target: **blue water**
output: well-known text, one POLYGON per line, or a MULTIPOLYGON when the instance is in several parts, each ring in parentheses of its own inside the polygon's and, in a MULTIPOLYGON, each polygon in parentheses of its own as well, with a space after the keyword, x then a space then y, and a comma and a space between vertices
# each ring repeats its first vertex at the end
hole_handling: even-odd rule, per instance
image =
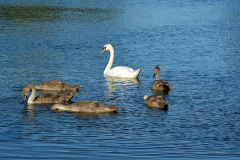
POLYGON ((0 1, 0 103, 0 159, 74 159, 78 158, 93 159, 234 159, 240 159, 240 101, 239 97, 240 89, 240 70, 240 0, 190 0, 184 1, 168 0, 134 1, 88 1, 48 1, 44 0, 36 1, 11 1, 0 1), (21 92, 25 85, 31 83, 35 85, 49 80, 59 80, 72 85, 84 85, 71 101, 76 102, 83 100, 96 100, 105 105, 121 106, 122 108, 115 113, 94 114, 61 112, 54 112, 50 110, 51 105, 26 105, 21 92), (151 83, 155 80, 152 76, 154 66, 161 66, 161 79, 167 80, 174 89, 164 96, 169 103, 168 111, 146 107, 142 96, 156 94, 150 90, 151 83), (115 57, 113 66, 127 66, 135 69, 143 68, 138 80, 127 80, 107 78, 102 75, 109 59, 109 51, 101 54, 102 48, 106 43, 111 43, 115 50, 115 57))

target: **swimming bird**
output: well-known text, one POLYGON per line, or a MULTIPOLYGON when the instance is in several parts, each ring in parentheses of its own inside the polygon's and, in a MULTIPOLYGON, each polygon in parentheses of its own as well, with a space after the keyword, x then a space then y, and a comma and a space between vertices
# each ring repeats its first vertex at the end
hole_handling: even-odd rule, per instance
POLYGON ((172 86, 168 84, 169 83, 163 80, 160 80, 160 67, 156 66, 154 69, 154 73, 153 76, 154 78, 157 73, 157 77, 156 79, 151 85, 151 89, 154 91, 160 91, 167 92, 171 90, 172 90, 172 86))
POLYGON ((112 105, 106 106, 98 103, 100 102, 96 101, 82 100, 84 101, 79 101, 79 102, 68 105, 56 104, 51 107, 51 110, 69 111, 72 112, 89 112, 93 113, 108 112, 112 112, 117 110, 121 108, 122 107, 113 107, 112 105))
POLYGON ((83 86, 83 85, 76 86, 72 86, 63 82, 55 80, 52 80, 45 82, 35 86, 37 88, 35 89, 44 90, 59 91, 68 91, 79 90, 77 89, 83 86))
POLYGON ((145 104, 150 107, 160 108, 163 109, 167 109, 168 107, 168 101, 163 98, 162 96, 158 95, 150 95, 152 96, 145 95, 144 98, 145 104))
POLYGON ((75 94, 75 92, 78 90, 76 89, 64 95, 58 95, 47 93, 49 94, 42 94, 37 97, 36 96, 36 87, 32 84, 28 84, 23 88, 22 92, 24 99, 24 101, 28 103, 28 104, 32 104, 37 103, 37 104, 50 103, 62 103, 66 102, 71 101, 71 100, 75 94), (32 90, 32 92, 30 96, 27 101, 27 97, 28 95, 30 90, 32 90))
POLYGON ((111 68, 114 60, 114 50, 111 44, 108 44, 104 45, 103 49, 101 53, 101 54, 106 51, 109 50, 110 52, 110 58, 108 63, 104 71, 104 75, 107 76, 112 77, 129 78, 137 78, 141 71, 141 68, 137 70, 134 71, 134 69, 124 66, 117 66, 113 68, 111 68))

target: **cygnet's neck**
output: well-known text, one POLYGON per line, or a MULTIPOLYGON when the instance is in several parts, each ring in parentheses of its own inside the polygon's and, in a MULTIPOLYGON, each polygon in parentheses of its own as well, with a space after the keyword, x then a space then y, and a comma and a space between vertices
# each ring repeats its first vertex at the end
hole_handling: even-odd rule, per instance
POLYGON ((157 72, 157 76, 156 80, 160 80, 160 67, 157 72))
POLYGON ((30 103, 31 104, 32 102, 33 104, 36 96, 36 87, 33 85, 29 85, 29 91, 32 90, 32 93, 27 102, 28 103, 30 103))
POLYGON ((110 58, 108 63, 104 71, 104 75, 111 69, 114 59, 114 50, 112 46, 109 51, 110 51, 110 58))

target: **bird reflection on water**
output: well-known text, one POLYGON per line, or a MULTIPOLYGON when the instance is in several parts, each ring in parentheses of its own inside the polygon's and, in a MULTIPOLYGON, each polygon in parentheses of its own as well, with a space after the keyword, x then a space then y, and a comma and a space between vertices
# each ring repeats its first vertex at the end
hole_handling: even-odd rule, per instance
POLYGON ((123 78, 109 77, 105 77, 107 82, 108 87, 108 91, 110 92, 114 92, 116 90, 116 86, 124 86, 135 87, 139 85, 140 85, 140 83, 139 79, 131 79, 123 78))

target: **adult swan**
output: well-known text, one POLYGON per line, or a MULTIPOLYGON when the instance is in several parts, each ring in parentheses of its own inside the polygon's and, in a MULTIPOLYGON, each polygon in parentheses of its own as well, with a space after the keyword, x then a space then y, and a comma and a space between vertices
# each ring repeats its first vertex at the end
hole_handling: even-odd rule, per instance
POLYGON ((134 71, 133 69, 125 66, 118 66, 111 69, 113 63, 114 57, 114 50, 111 44, 107 44, 105 45, 104 45, 103 49, 101 53, 102 53, 108 50, 110 51, 110 58, 108 63, 104 71, 104 75, 107 76, 111 77, 128 78, 137 78, 141 71, 141 68, 137 70, 134 71))

